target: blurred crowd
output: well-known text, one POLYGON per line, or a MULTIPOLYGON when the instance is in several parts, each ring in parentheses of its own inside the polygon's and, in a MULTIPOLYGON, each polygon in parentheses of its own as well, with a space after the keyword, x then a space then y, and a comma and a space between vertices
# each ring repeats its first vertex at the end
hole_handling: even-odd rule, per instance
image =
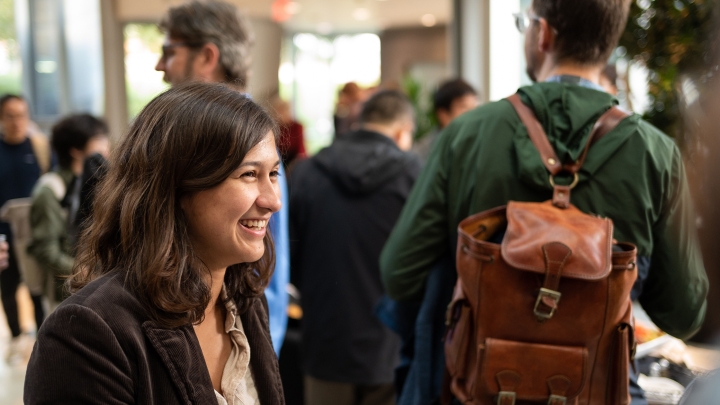
MULTIPOLYGON (((433 91, 434 130, 416 136, 416 112, 408 96, 396 88, 381 86, 365 89, 350 81, 339 89, 333 118, 335 134, 332 144, 311 156, 305 148, 303 125, 294 118, 291 103, 275 95, 264 104, 275 124, 279 157, 278 182, 282 203, 267 224, 273 240, 273 274, 266 286, 268 328, 274 352, 279 356, 279 376, 273 375, 274 359, 262 357, 262 363, 244 363, 248 371, 215 385, 219 403, 278 403, 316 405, 438 404, 445 376, 442 348, 445 314, 455 283, 454 255, 457 224, 466 216, 515 200, 543 201, 552 196, 543 162, 535 158, 532 145, 516 136, 521 127, 513 109, 501 102, 480 106, 479 91, 460 78, 448 78, 433 91), (280 379, 285 397, 259 383, 260 369, 267 370, 266 380, 280 379), (233 402, 226 390, 242 388, 244 402, 233 402)), ((112 139, 102 118, 77 113, 59 119, 46 137, 32 122, 27 101, 20 95, 7 94, 0 99, 0 293, 11 336, 5 361, 20 362, 22 342, 38 332, 45 319, 70 295, 64 281, 74 272, 77 247, 90 237, 95 193, 124 152, 111 153, 112 139), (34 308, 36 330, 21 330, 16 295, 21 282, 27 286, 34 308)), ((578 207, 613 218, 621 235, 639 246, 638 279, 632 293, 660 326, 673 335, 687 337, 697 331, 704 316, 707 282, 695 237, 694 221, 688 222, 692 209, 678 148, 635 115, 617 128, 623 139, 609 137, 589 151, 612 161, 615 171, 599 170, 607 162, 589 159, 573 201, 578 207), (605 186, 617 183, 630 196, 616 201, 605 186), (581 184, 593 177, 604 186, 596 189, 581 184)), ((606 63, 628 10, 623 1, 580 14, 573 3, 536 0, 528 12, 517 17, 518 29, 525 33, 529 76, 539 83, 520 89, 521 98, 535 110, 560 158, 577 159, 600 111, 617 104, 617 71, 606 63), (569 10, 554 9, 546 4, 561 4, 569 10), (590 29, 601 41, 584 35, 590 29)), ((170 8, 158 25, 166 37, 156 69, 176 89, 194 81, 220 83, 244 95, 251 66, 248 52, 255 39, 244 16, 226 3, 194 2, 170 8)), ((234 349, 255 355, 254 333, 246 324, 243 339, 233 340, 234 349)), ((632 404, 647 404, 633 372, 629 374, 632 404)), ((26 394, 27 403, 40 403, 43 394, 26 394)), ((45 381, 37 370, 30 370, 27 378, 45 381)))

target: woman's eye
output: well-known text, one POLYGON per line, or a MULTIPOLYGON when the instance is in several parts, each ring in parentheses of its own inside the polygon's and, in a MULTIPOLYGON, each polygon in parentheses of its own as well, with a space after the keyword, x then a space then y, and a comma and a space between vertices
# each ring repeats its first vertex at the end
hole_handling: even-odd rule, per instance
POLYGON ((271 177, 279 177, 280 175, 280 174, 279 170, 273 170, 270 174, 271 177))
POLYGON ((246 172, 241 175, 241 177, 256 177, 256 173, 253 171, 249 171, 251 172, 246 172))

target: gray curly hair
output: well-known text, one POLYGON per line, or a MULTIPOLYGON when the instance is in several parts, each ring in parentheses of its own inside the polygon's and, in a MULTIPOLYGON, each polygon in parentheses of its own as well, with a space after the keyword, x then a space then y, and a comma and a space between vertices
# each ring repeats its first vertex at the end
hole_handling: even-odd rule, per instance
POLYGON ((246 88, 251 62, 251 50, 255 39, 248 20, 235 6, 224 2, 216 1, 193 1, 169 9, 159 24, 160 30, 172 38, 180 39, 193 45, 215 44, 219 50, 219 63, 223 70, 226 77, 225 81, 242 88, 246 88))

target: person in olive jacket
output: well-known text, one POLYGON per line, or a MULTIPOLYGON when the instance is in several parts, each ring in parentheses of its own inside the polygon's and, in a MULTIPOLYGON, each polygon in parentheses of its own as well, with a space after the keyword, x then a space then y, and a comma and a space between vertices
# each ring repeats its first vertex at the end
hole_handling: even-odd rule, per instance
POLYGON ((414 111, 407 98, 397 91, 381 91, 365 103, 360 115, 361 129, 347 134, 309 160, 298 163, 292 175, 290 199, 291 260, 293 277, 299 279, 303 308, 303 350, 306 405, 394 404, 393 378, 399 350, 399 339, 374 316, 374 308, 384 293, 381 283, 378 261, 381 250, 405 202, 420 168, 419 158, 405 151, 411 147, 414 111))

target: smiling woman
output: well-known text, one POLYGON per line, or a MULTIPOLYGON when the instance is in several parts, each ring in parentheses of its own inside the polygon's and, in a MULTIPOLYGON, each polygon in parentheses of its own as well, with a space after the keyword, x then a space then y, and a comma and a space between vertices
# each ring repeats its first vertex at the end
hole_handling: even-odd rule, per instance
POLYGON ((273 243, 265 228, 272 213, 280 209, 278 178, 279 158, 276 149, 274 123, 264 110, 239 92, 219 84, 196 83, 175 87, 157 97, 140 113, 129 132, 110 159, 111 167, 95 198, 93 216, 81 238, 75 271, 68 283, 74 293, 44 323, 28 367, 25 391, 25 403, 210 403, 284 404, 277 365, 268 330, 267 307, 263 292, 273 269, 273 243))

